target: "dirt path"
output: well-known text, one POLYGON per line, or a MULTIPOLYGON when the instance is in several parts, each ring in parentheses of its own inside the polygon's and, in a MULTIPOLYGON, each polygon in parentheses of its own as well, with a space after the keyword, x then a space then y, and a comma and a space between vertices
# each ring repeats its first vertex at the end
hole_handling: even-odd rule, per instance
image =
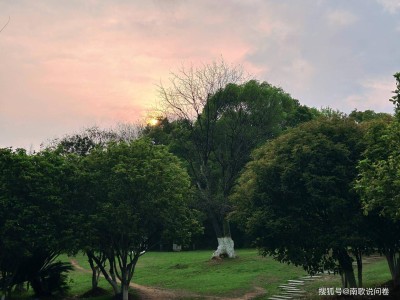
MULTIPOLYGON (((145 300, 169 300, 186 298, 195 299, 221 300, 249 300, 261 295, 265 294, 265 289, 259 287, 255 287, 254 291, 247 293, 240 297, 227 297, 207 296, 203 296, 198 294, 180 291, 175 291, 158 288, 150 287, 132 283, 129 285, 138 292, 140 299, 145 300)), ((75 269, 85 273, 91 273, 91 271, 80 266, 76 260, 70 259, 71 263, 75 269)))

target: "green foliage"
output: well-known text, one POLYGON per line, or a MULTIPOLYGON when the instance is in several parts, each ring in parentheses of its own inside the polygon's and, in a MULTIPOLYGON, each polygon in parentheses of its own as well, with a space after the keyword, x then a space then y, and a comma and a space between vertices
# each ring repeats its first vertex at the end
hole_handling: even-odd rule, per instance
POLYGON ((381 215, 396 221, 400 221, 400 200, 399 196, 400 186, 398 178, 400 174, 400 156, 398 152, 400 144, 399 96, 400 92, 400 72, 393 75, 396 79, 397 89, 392 93, 396 94, 389 100, 395 104, 396 118, 393 122, 383 121, 374 123, 367 129, 366 140, 368 146, 358 167, 360 175, 356 183, 356 189, 361 196, 365 213, 373 211, 377 212, 381 215))
POLYGON ((389 121, 381 120, 370 123, 366 130, 364 137, 367 147, 358 165, 359 176, 355 182, 355 188, 361 198, 364 213, 369 216, 373 223, 374 229, 370 231, 374 238, 375 245, 383 252, 392 251, 399 248, 400 244, 399 228, 400 224, 397 214, 400 208, 398 197, 399 187, 396 183, 398 180, 398 162, 397 151, 400 140, 398 136, 398 125, 397 121, 389 121))
POLYGON ((398 145, 400 145, 399 126, 397 122, 381 122, 374 122, 368 129, 365 138, 368 145, 367 149, 363 154, 363 158, 359 163, 358 167, 360 175, 356 183, 356 188, 362 199, 364 211, 367 214, 372 211, 378 210, 380 215, 389 217, 395 219, 399 219, 400 204, 398 199, 398 191, 399 185, 397 185, 399 158, 397 154, 398 145))
MULTIPOLYGON (((2 290, 6 294, 21 278, 28 281, 25 270, 27 261, 38 263, 35 259, 35 252, 56 254, 69 249, 71 241, 71 233, 69 229, 70 215, 65 203, 71 195, 70 183, 68 178, 72 178, 71 173, 73 172, 68 160, 50 151, 46 151, 32 155, 27 155, 25 151, 21 149, 14 151, 10 149, 0 149, 0 265, 2 290)), ((43 269, 44 265, 38 266, 36 270, 43 269)))
POLYGON ((21 284, 25 282, 29 282, 33 289, 36 297, 47 297, 57 295, 63 295, 69 290, 67 273, 73 269, 70 263, 58 261, 55 261, 58 255, 57 253, 52 253, 42 249, 36 249, 31 256, 27 257, 23 260, 19 269, 18 270, 14 280, 14 284, 21 284))
POLYGON ((395 108, 395 112, 397 116, 399 116, 400 110, 400 72, 393 74, 396 80, 396 90, 392 92, 394 93, 393 97, 389 100, 394 104, 395 108))
POLYGON ((360 123, 367 122, 379 119, 386 120, 390 120, 393 118, 392 115, 385 113, 377 113, 372 110, 359 111, 356 109, 350 113, 349 118, 353 119, 357 122, 360 123))
POLYGON ((86 218, 82 220, 82 226, 90 236, 86 239, 86 249, 108 280, 116 285, 116 275, 122 284, 122 288, 127 287, 133 275, 139 256, 150 247, 150 243, 161 238, 168 238, 183 243, 192 237, 190 236, 200 229, 192 213, 187 206, 191 196, 190 183, 189 177, 177 158, 168 152, 164 146, 154 145, 148 138, 127 143, 111 143, 104 149, 95 149, 82 161, 83 179, 87 184, 83 186, 84 192, 82 199, 85 208, 86 218), (106 270, 95 253, 103 254, 107 258, 111 271, 106 270))
POLYGON ((355 188, 361 198, 364 212, 372 220, 371 235, 375 245, 386 256, 392 276, 393 283, 396 285, 400 284, 400 200, 399 196, 400 188, 399 180, 400 176, 400 156, 398 152, 400 144, 400 123, 397 115, 395 121, 384 120, 380 120, 370 123, 366 130, 365 139, 367 146, 358 164, 359 175, 355 183, 355 188))
POLYGON ((345 118, 346 116, 346 114, 336 109, 332 109, 331 107, 325 107, 320 109, 320 114, 326 118, 330 119, 335 118, 345 118))
MULTIPOLYGON (((382 286, 386 286, 386 284, 390 279, 390 275, 389 271, 387 267, 387 263, 383 257, 370 259, 366 256, 366 262, 363 269, 364 281, 364 288, 376 288, 374 287, 382 288, 382 286)), ((336 274, 329 274, 308 283, 304 286, 304 290, 307 292, 305 296, 306 299, 315 300, 319 299, 320 300, 327 299, 327 295, 319 295, 319 289, 326 287, 340 287, 341 283, 341 278, 336 274)), ((396 297, 391 293, 390 293, 391 297, 396 297)))
POLYGON ((87 180, 90 182, 87 201, 93 204, 92 213, 89 217, 100 226, 95 228, 98 232, 97 236, 117 232, 122 235, 129 237, 126 242, 135 247, 137 242, 148 239, 162 230, 166 235, 166 232, 179 232, 183 238, 190 237, 190 232, 186 226, 190 220, 188 219, 187 202, 190 198, 190 182, 186 171, 182 168, 178 159, 169 153, 165 147, 152 144, 148 139, 127 143, 110 144, 105 150, 96 150, 83 162, 87 180), (113 222, 112 228, 108 225, 113 222))
POLYGON ((366 237, 363 231, 364 224, 358 197, 352 190, 352 182, 356 176, 356 164, 363 148, 361 128, 351 120, 343 118, 320 119, 306 123, 267 143, 255 151, 253 155, 254 159, 247 166, 239 180, 239 185, 232 198, 235 208, 232 218, 240 223, 255 239, 256 244, 264 255, 268 254, 281 261, 303 266, 310 274, 327 268, 336 270, 335 261, 339 261, 339 271, 352 267, 346 250, 350 245, 354 248, 364 247, 366 237))
POLYGON ((119 136, 115 132, 111 131, 103 130, 97 127, 92 127, 84 130, 83 132, 75 134, 67 135, 60 139, 55 139, 49 142, 48 149, 56 150, 58 152, 62 154, 75 154, 79 156, 85 156, 89 154, 94 148, 99 147, 104 148, 108 142, 119 140, 119 136))
POLYGON ((141 129, 138 126, 130 124, 124 124, 120 123, 114 128, 106 129, 102 129, 96 126, 85 128, 81 132, 73 134, 68 134, 61 138, 57 138, 41 144, 41 148, 54 151, 63 155, 70 154, 74 154, 80 156, 86 156, 96 147, 104 148, 108 143, 113 142, 130 141, 137 138, 141 129))
MULTIPOLYGON (((303 106, 280 88, 271 85, 265 82, 260 83, 254 79, 242 84, 230 83, 208 95, 204 105, 195 107, 196 115, 193 121, 186 116, 170 123, 167 119, 162 120, 158 126, 148 127, 145 133, 151 137, 157 143, 168 144, 172 152, 185 160, 190 174, 198 192, 197 205, 211 220, 217 236, 230 236, 228 226, 223 226, 223 222, 230 209, 228 197, 242 168, 249 159, 252 150, 267 140, 278 136, 282 131, 291 126, 295 126, 299 123, 310 120, 316 116, 315 111, 303 106)), ((174 104, 174 108, 187 109, 183 104, 179 105, 168 98, 167 101, 174 104)))

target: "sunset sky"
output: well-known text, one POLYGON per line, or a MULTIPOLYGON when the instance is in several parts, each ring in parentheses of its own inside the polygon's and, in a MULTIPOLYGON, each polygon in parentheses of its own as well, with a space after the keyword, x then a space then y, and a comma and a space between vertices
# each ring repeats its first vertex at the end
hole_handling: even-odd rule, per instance
POLYGON ((388 100, 395 87, 394 73, 400 71, 400 0, 238 0, 214 1, 155 0, 117 1, 77 0, 59 1, 51 0, 0 0, 0 30, 10 17, 9 23, 0 34, 0 147, 37 147, 42 141, 94 125, 108 127, 119 122, 135 122, 142 119, 157 101, 157 85, 160 81, 167 82, 170 71, 174 71, 182 65, 208 63, 223 57, 229 64, 240 64, 257 79, 279 86, 303 104, 319 108, 328 106, 348 113, 354 109, 363 110, 372 109, 378 112, 392 112, 393 108, 388 100))

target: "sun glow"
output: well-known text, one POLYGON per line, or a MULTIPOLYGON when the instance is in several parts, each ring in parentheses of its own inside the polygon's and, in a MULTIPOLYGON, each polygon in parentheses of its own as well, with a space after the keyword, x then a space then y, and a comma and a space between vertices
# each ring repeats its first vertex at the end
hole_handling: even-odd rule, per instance
POLYGON ((151 126, 155 126, 159 124, 159 120, 155 118, 152 118, 148 120, 147 123, 147 124, 151 126))

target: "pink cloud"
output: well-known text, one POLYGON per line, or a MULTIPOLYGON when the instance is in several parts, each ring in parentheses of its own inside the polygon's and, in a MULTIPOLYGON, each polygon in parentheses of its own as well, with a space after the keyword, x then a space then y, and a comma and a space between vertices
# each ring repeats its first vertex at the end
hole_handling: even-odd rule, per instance
MULTIPOLYGON (((23 118, 33 125, 46 121, 50 124, 57 122, 67 131, 79 124, 87 124, 93 122, 108 124, 119 121, 130 121, 139 119, 152 106, 157 96, 155 84, 168 77, 169 71, 182 63, 209 61, 223 55, 226 60, 239 63, 249 50, 251 46, 246 43, 226 19, 229 15, 215 15, 210 18, 203 18, 193 4, 166 6, 160 2, 155 5, 151 3, 109 5, 86 2, 77 5, 75 9, 45 1, 12 7, 9 10, 13 24, 7 34, 2 36, 3 57, 6 56, 7 64, 3 65, 9 72, 9 77, 2 80, 2 85, 13 86, 18 82, 20 88, 11 88, 5 92, 7 96, 1 105, 6 107, 1 113, 11 119, 23 118), (97 6, 93 13, 90 8, 97 6)), ((42 130, 44 137, 51 134, 51 130, 42 130)), ((222 5, 209 2, 207 5, 217 8, 222 5)))
POLYGON ((395 88, 395 82, 393 77, 383 78, 373 78, 367 79, 361 82, 360 85, 364 90, 359 94, 355 94, 348 96, 345 100, 346 105, 351 109, 365 110, 374 108, 374 110, 383 112, 392 111, 393 109, 393 104, 388 100, 393 96, 392 92, 395 88))
MULTIPOLYGON (((182 63, 198 65, 223 57, 229 63, 240 64, 257 78, 282 86, 295 96, 301 95, 312 96, 310 90, 320 88, 319 74, 337 66, 330 60, 335 47, 324 47, 313 38, 329 36, 329 30, 336 30, 333 24, 345 26, 362 22, 362 18, 355 17, 349 9, 333 10, 326 0, 313 2, 312 8, 307 1, 282 2, 257 0, 247 1, 166 1, 162 0, 144 1, 110 1, 81 0, 61 1, 42 0, 34 1, 21 0, 17 1, 3 1, 0 5, 1 17, 6 20, 11 17, 10 23, 0 35, 0 55, 2 71, 0 75, 0 120, 0 130, 9 131, 9 135, 0 140, 0 146, 11 142, 31 139, 37 143, 55 134, 59 135, 94 123, 107 126, 120 121, 134 121, 141 118, 157 102, 157 84, 162 80, 167 83, 170 71, 176 70, 182 63), (27 126, 29 126, 29 136, 19 138, 27 126), (319 61, 314 59, 322 56, 319 61)), ((361 86, 371 92, 381 90, 376 87, 361 86)), ((380 0, 390 7, 394 7, 394 1, 380 0)), ((356 101, 356 96, 348 96, 351 101, 356 101)), ((326 101, 318 96, 316 101, 326 101)))

